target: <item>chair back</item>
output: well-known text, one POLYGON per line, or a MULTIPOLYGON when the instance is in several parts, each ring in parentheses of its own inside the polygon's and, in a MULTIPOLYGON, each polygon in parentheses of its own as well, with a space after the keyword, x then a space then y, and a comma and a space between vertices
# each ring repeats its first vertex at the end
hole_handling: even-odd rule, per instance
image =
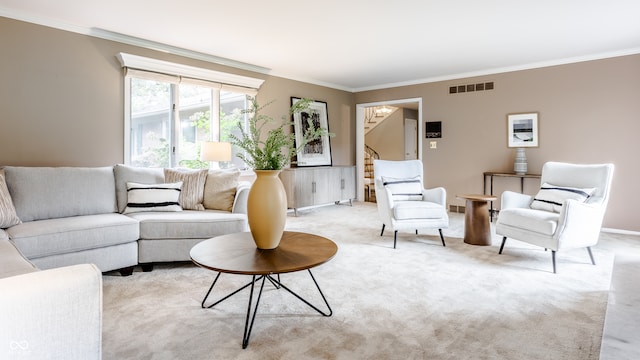
POLYGON ((581 188, 596 188, 591 197, 592 200, 586 202, 598 202, 605 206, 608 201, 614 168, 614 164, 574 164, 558 162, 548 162, 543 165, 541 177, 541 184, 547 183, 559 186, 563 186, 581 188))
POLYGON ((398 161, 384 160, 376 160, 374 162, 374 177, 376 180, 380 180, 382 176, 398 178, 407 178, 419 176, 421 185, 424 188, 423 177, 423 165, 421 160, 402 160, 398 161))

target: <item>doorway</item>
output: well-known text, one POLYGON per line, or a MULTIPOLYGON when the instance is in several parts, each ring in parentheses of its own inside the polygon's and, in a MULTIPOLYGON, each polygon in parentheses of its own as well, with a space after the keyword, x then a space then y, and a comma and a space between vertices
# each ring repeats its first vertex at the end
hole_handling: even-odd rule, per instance
MULTIPOLYGON (((366 108, 389 105, 390 106, 414 109, 417 110, 417 140, 416 144, 417 154, 417 159, 422 159, 422 130, 423 125, 422 116, 422 98, 411 98, 407 99, 392 100, 369 103, 356 104, 356 145, 357 201, 364 201, 365 197, 365 186, 364 182, 365 172, 364 166, 365 150, 365 116, 366 108)), ((404 144, 401 150, 399 151, 404 151, 404 144)))

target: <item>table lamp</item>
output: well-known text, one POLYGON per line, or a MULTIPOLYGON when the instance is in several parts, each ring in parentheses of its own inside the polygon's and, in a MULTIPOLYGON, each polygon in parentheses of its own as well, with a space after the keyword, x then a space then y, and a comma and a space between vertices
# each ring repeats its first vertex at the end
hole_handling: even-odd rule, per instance
POLYGON ((200 160, 203 161, 210 161, 210 169, 220 169, 219 162, 222 161, 231 161, 232 157, 232 148, 230 142, 222 142, 208 141, 202 143, 201 147, 200 160))

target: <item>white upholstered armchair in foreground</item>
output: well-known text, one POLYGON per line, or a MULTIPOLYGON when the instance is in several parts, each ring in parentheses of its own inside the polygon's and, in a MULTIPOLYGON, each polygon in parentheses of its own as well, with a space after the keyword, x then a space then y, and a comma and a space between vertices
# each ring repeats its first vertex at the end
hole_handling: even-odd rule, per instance
POLYGON ((554 162, 546 162, 542 169, 540 190, 536 196, 532 196, 506 191, 502 195, 501 208, 496 225, 496 233, 504 237, 499 251, 501 255, 507 238, 511 238, 550 249, 552 256, 553 272, 556 273, 556 250, 586 247, 593 265, 596 265, 590 247, 597 243, 608 201, 614 168, 613 164, 602 164, 584 165, 554 162))
POLYGON ((446 192, 444 188, 424 189, 423 176, 423 163, 419 160, 392 161, 386 160, 374 160, 374 171, 376 198, 378 211, 383 224, 381 233, 382 237, 386 226, 394 231, 394 248, 396 248, 397 232, 401 230, 415 230, 416 234, 422 229, 438 229, 443 246, 445 246, 445 241, 441 230, 448 227, 449 220, 446 208, 446 192))

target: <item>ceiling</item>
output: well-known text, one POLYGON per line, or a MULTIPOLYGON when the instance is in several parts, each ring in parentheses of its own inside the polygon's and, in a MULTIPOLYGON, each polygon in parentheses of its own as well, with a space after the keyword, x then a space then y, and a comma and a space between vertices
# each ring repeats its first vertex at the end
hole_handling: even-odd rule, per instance
POLYGON ((350 91, 358 91, 450 79, 640 53, 640 1, 636 0, 393 0, 270 0, 221 1, 213 0, 55 0, 0 0, 0 16, 12 18, 106 38, 120 33, 134 38, 114 38, 167 51, 189 55, 260 72, 350 91))

